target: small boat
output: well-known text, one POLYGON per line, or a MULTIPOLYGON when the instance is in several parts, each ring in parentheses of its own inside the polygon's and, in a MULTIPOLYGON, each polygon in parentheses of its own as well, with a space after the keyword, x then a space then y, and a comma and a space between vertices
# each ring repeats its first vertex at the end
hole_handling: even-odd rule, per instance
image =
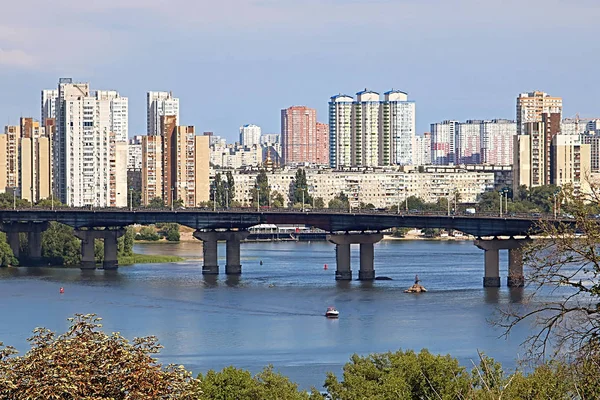
POLYGON ((328 307, 326 312, 325 315, 328 318, 338 318, 339 316, 339 311, 334 308, 336 307, 328 307))

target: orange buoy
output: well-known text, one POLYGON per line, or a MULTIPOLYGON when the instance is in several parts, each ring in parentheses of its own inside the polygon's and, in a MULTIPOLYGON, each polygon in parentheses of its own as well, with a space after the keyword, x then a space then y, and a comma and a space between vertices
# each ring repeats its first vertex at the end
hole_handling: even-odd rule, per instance
POLYGON ((327 270, 328 269, 328 265, 326 264, 324 264, 324 270, 327 270))
POLYGON ((62 286, 59 291, 61 295, 62 294, 64 293, 64 289, 62 286))

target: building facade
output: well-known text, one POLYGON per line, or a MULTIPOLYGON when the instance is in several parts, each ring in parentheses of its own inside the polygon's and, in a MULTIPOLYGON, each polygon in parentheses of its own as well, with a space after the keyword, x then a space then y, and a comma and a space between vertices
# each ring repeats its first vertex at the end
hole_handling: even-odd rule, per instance
POLYGON ((574 194, 585 193, 590 193, 590 182, 591 174, 590 155, 591 145, 583 143, 578 135, 561 135, 553 136, 552 151, 551 174, 550 179, 551 183, 560 187, 569 184, 573 186, 574 194))
POLYGON ((415 137, 416 127, 416 106, 414 101, 409 101, 407 93, 397 90, 393 90, 385 93, 383 102, 381 102, 380 123, 380 140, 381 144, 380 149, 380 165, 412 165, 414 161, 413 158, 413 142, 415 137))
POLYGON ((525 134, 525 124, 532 122, 542 122, 542 114, 562 114, 562 98, 558 97, 553 97, 544 92, 538 91, 522 93, 517 97, 516 111, 517 121, 517 134, 525 134))
POLYGON ((422 136, 415 136, 413 140, 413 165, 418 166, 431 165, 431 135, 429 132, 425 132, 422 136))
POLYGON ((172 96, 172 92, 150 91, 147 94, 147 134, 151 136, 160 135, 160 124, 162 116, 175 116, 176 124, 179 124, 180 116, 179 99, 172 96))
POLYGON ((241 146, 246 146, 250 147, 251 146, 260 144, 261 136, 261 129, 258 125, 248 124, 240 127, 239 132, 239 138, 241 146))
POLYGON ((316 164, 327 165, 329 162, 329 128, 326 124, 318 123, 316 110, 305 106, 294 106, 281 110, 281 154, 283 163, 287 165, 298 164, 316 164))
POLYGON ((451 165, 455 164, 455 138, 457 129, 458 121, 453 121, 447 120, 440 123, 435 123, 431 124, 431 163, 434 165, 451 165))
POLYGON ((115 131, 120 131, 121 136, 127 128, 123 112, 123 105, 127 100, 114 91, 99 91, 92 94, 88 83, 75 83, 69 78, 59 80, 56 108, 57 125, 54 137, 53 156, 55 190, 61 202, 70 206, 80 207, 84 206, 101 207, 127 207, 127 187, 121 187, 122 182, 126 182, 126 168, 120 170, 116 169, 122 162, 116 159, 124 154, 122 150, 127 143, 118 147, 122 151, 117 151, 115 131), (120 109, 118 113, 112 112, 120 109), (125 174, 125 179, 120 178, 125 174))
POLYGON ((352 158, 352 131, 353 119, 352 112, 354 99, 350 96, 340 94, 335 96, 331 97, 329 104, 329 140, 330 168, 339 168, 352 166, 353 159, 352 158))

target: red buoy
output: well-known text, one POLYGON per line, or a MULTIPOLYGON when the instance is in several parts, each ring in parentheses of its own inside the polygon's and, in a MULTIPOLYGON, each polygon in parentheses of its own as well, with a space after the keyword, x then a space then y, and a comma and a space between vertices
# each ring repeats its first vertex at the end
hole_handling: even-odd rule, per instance
POLYGON ((61 295, 62 294, 64 293, 64 289, 62 286, 59 291, 61 295))
POLYGON ((328 265, 326 264, 324 264, 324 270, 327 270, 328 269, 328 265))

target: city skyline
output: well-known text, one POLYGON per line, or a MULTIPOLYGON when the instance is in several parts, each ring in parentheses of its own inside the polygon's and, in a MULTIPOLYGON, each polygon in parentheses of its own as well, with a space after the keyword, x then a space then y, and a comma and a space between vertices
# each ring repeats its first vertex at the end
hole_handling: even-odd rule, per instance
POLYGON ((39 89, 53 87, 58 76, 71 76, 80 81, 91 81, 98 87, 117 90, 130 99, 130 135, 145 133, 145 93, 150 90, 169 90, 182 100, 181 119, 203 131, 211 131, 233 141, 241 124, 252 122, 262 127, 264 132, 279 132, 279 110, 295 105, 307 105, 323 116, 327 111, 327 99, 337 92, 353 93, 358 88, 397 88, 405 91, 420 105, 417 114, 417 134, 427 131, 430 123, 443 120, 514 118, 514 97, 516 93, 538 90, 559 94, 568 101, 563 113, 564 117, 598 115, 593 93, 598 89, 594 68, 599 56, 580 39, 593 36, 593 25, 600 12, 590 1, 550 3, 534 0, 526 4, 464 1, 459 5, 437 1, 424 4, 411 1, 329 1, 306 4, 238 1, 232 9, 219 4, 179 1, 176 7, 167 7, 162 2, 129 0, 124 3, 111 0, 98 4, 84 4, 64 0, 56 2, 12 3, 5 5, 5 15, 19 15, 32 6, 38 11, 30 17, 27 29, 14 18, 8 18, 0 24, 0 88, 9 95, 0 101, 0 119, 6 124, 16 124, 20 116, 38 116, 39 89), (545 26, 564 26, 564 15, 578 15, 577 23, 566 29, 547 30, 543 39, 532 49, 523 38, 530 36, 535 26, 532 21, 544 21, 545 26), (182 64, 155 56, 158 45, 175 53, 193 54, 182 64), (366 69, 352 58, 358 49, 381 67, 392 64, 395 68, 366 69), (474 50, 502 56, 461 58, 455 54, 472 54, 474 50), (179 28, 166 37, 162 32, 174 22, 179 28), (56 51, 61 43, 69 43, 69 55, 56 51), (556 48, 570 48, 568 56, 556 57, 556 48), (376 42, 368 34, 375 26, 380 33, 376 42), (61 18, 87 23, 55 24, 61 18), (534 51, 537 62, 522 63, 534 51), (395 36, 399 22, 407 34, 395 36), (337 63, 346 67, 329 69, 323 67, 337 63), (303 46, 286 46, 302 41, 303 46), (397 15, 396 19, 383 18, 387 15, 397 15), (303 76, 291 81, 288 76, 303 76))

